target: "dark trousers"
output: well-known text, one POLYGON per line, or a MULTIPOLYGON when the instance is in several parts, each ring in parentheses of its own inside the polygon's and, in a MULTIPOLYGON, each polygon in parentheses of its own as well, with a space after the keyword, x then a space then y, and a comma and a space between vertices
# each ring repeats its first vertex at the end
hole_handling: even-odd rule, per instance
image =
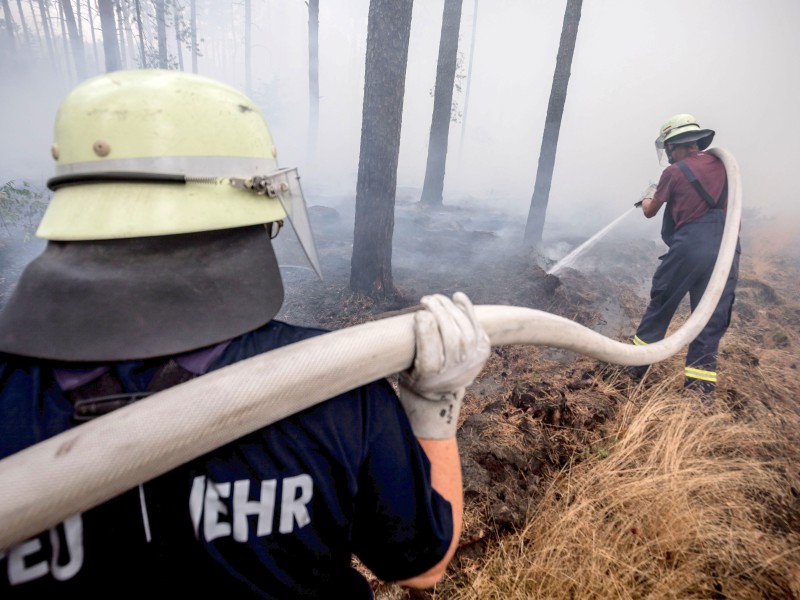
MULTIPOLYGON (((653 277, 649 304, 637 330, 633 343, 641 345, 657 342, 664 338, 673 316, 688 292, 690 301, 690 309, 694 311, 705 291, 716 260, 724 226, 724 213, 720 210, 710 210, 706 215, 678 230, 667 254, 660 257, 661 262, 653 277)), ((738 277, 740 249, 737 241, 737 248, 726 284, 716 308, 709 321, 694 341, 690 343, 686 357, 685 386, 699 391, 711 397, 715 391, 717 375, 717 356, 719 344, 730 323, 738 277)), ((631 371, 634 376, 643 376, 648 366, 634 367, 631 371)))

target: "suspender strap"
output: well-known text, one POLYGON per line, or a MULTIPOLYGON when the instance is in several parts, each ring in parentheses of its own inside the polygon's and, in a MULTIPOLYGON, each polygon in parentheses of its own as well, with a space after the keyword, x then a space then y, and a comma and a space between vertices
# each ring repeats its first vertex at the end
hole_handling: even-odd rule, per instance
POLYGON ((726 177, 722 191, 719 199, 715 202, 702 186, 695 175, 684 161, 680 161, 676 163, 691 184, 712 209, 719 208, 724 208, 728 190, 726 177))

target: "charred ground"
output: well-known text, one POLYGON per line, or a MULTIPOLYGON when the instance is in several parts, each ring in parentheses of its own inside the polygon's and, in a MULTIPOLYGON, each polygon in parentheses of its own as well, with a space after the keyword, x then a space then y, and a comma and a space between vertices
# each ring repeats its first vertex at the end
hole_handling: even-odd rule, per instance
MULTIPOLYGON (((392 274, 399 294, 381 303, 351 293, 348 288, 353 216, 334 204, 311 206, 310 215, 317 238, 325 279, 319 282, 305 270, 285 268, 287 298, 279 317, 287 321, 336 329, 415 309, 422 294, 466 292, 475 304, 499 304, 534 308, 561 315, 618 340, 629 340, 646 305, 649 281, 663 247, 656 240, 611 234, 584 255, 574 269, 559 271, 557 276, 545 274, 554 261, 525 250, 521 243, 524 223, 519 217, 473 210, 468 203, 431 210, 401 196, 397 203, 392 274)), ((606 451, 621 408, 648 393, 627 378, 621 368, 552 348, 513 345, 496 347, 484 371, 467 393, 458 435, 464 472, 465 522, 459 550, 449 580, 467 582, 479 567, 487 547, 505 535, 522 529, 548 486, 559 473, 587 458, 606 451)), ((744 225, 741 276, 731 329, 721 345, 718 402, 745 419, 775 418, 788 435, 795 435, 800 412, 794 395, 799 386, 797 336, 800 325, 800 306, 797 302, 800 245, 774 222, 759 220, 744 225), (753 391, 753 379, 737 380, 736 373, 757 371, 763 375, 753 391)), ((682 386, 681 354, 652 368, 644 386, 682 386)), ((409 593, 374 582, 379 598, 401 598, 409 593)), ((568 250, 582 242, 582 238, 563 236, 556 242, 568 250)), ((674 328, 689 314, 686 305, 676 318, 674 328)), ((292 253, 290 242, 282 250, 284 259, 292 253)), ((789 474, 797 487, 800 470, 789 474)), ((800 519, 800 500, 792 509, 800 519)))
MULTIPOLYGON (((349 292, 353 229, 352 198, 321 199, 309 209, 325 278, 320 282, 307 267, 289 229, 276 240, 287 296, 278 318, 292 323, 337 329, 415 309, 423 294, 466 292, 475 304, 509 305, 533 308, 560 315, 618 340, 629 340, 645 307, 649 281, 663 247, 655 240, 612 232, 582 257, 575 267, 550 276, 544 271, 586 237, 567 234, 553 236, 546 255, 535 256, 521 245, 524 218, 488 210, 468 201, 433 209, 422 207, 411 193, 398 195, 393 246, 393 275, 397 294, 380 302, 349 292)), ((683 355, 653 366, 643 386, 634 385, 620 368, 553 348, 511 345, 495 347, 484 371, 468 390, 458 434, 464 475, 465 521, 459 551, 448 573, 449 589, 467 586, 481 569, 491 546, 524 528, 548 489, 568 469, 609 452, 609 439, 618 433, 620 415, 648 396, 648 388, 680 390, 683 355)), ((718 403, 740 420, 770 423, 780 437, 800 442, 798 350, 800 323, 800 244, 795 226, 746 216, 742 232, 742 266, 732 325, 721 346, 718 403)), ((800 455, 787 458, 786 478, 792 500, 777 533, 783 537, 800 532, 800 455)), ((0 289, 0 306, 5 302, 24 262, 40 249, 6 242, 0 289)), ((377 598, 434 597, 433 592, 412 593, 374 581, 377 598)), ((800 581, 785 584, 788 597, 800 597, 800 581)), ((676 328, 688 313, 685 306, 674 321, 676 328)), ((792 567, 800 573, 800 558, 792 567)), ((447 590, 435 597, 450 597, 447 590)), ((630 597, 645 597, 632 590, 630 597)))

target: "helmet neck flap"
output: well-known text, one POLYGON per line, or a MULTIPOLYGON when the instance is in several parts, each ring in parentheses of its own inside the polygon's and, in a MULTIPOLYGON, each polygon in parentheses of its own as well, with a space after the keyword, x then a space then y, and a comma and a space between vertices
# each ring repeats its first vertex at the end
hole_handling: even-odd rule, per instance
POLYGON ((43 253, 27 266, 0 318, 0 352, 61 361, 102 362, 148 358, 180 353, 221 342, 264 325, 276 315, 282 305, 284 293, 277 261, 268 235, 263 225, 233 229, 165 236, 81 242, 49 242, 43 253))

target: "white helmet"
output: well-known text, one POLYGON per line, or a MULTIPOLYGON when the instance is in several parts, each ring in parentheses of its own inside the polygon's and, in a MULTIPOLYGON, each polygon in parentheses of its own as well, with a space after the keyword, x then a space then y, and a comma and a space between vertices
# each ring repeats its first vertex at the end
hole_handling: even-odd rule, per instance
POLYGON ((655 142, 659 163, 665 149, 671 164, 671 152, 668 144, 680 144, 696 142, 700 150, 705 150, 712 142, 715 132, 709 129, 702 129, 693 115, 684 113, 673 116, 662 125, 659 131, 659 135, 655 142))

